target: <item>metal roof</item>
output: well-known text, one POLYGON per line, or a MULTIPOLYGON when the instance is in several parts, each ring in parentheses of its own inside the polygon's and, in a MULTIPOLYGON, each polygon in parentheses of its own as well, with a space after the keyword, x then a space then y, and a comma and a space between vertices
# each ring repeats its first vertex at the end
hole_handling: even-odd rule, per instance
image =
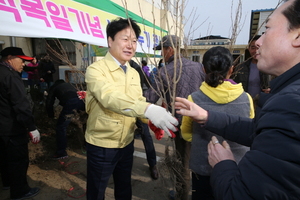
POLYGON ((215 39, 230 39, 228 38, 222 37, 219 35, 211 35, 207 36, 195 39, 193 40, 209 40, 212 39, 210 40, 215 39))

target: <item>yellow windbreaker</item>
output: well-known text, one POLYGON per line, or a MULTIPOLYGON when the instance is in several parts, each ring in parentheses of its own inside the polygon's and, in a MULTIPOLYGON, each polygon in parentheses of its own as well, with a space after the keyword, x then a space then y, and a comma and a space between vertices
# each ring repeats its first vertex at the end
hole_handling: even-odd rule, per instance
POLYGON ((146 108, 149 103, 145 103, 145 99, 142 95, 142 90, 140 84, 140 78, 138 72, 134 69, 130 67, 129 63, 126 63, 127 69, 126 74, 118 65, 110 53, 108 52, 104 58, 94 63, 88 67, 85 76, 85 81, 87 85, 86 104, 86 111, 88 114, 87 127, 85 135, 85 138, 88 143, 98 146, 108 148, 123 148, 133 141, 133 136, 136 117, 145 117, 144 114, 146 108))

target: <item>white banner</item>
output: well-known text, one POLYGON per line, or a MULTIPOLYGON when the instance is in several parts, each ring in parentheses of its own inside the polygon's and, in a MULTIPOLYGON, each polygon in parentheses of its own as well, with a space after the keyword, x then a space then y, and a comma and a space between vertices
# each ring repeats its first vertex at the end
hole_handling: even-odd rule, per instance
MULTIPOLYGON (((106 31, 106 25, 112 20, 119 16, 82 4, 69 0, 54 0, 50 1, 46 0, 0 0, 0 35, 5 36, 27 37, 34 38, 64 38, 79 41, 90 44, 107 47, 106 31)), ((142 30, 137 51, 142 53, 153 54, 153 47, 159 43, 160 37, 160 31, 144 25, 139 24, 142 30)))

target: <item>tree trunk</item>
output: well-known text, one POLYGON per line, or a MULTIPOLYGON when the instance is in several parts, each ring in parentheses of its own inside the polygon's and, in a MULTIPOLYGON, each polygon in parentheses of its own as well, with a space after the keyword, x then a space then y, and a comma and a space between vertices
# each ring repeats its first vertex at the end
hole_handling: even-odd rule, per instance
POLYGON ((188 200, 189 198, 190 187, 191 183, 189 165, 189 161, 191 144, 190 142, 186 142, 185 140, 181 138, 181 136, 180 132, 177 132, 175 140, 175 146, 177 154, 178 159, 180 160, 181 166, 175 174, 176 178, 176 184, 175 188, 176 192, 176 199, 179 200, 188 200))

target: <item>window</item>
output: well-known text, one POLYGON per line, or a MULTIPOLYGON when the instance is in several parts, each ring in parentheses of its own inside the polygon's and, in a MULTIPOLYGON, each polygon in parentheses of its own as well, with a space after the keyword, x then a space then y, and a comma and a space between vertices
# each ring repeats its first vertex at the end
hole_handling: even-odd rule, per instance
POLYGON ((200 56, 198 55, 193 55, 192 57, 192 61, 196 62, 200 62, 200 56))

